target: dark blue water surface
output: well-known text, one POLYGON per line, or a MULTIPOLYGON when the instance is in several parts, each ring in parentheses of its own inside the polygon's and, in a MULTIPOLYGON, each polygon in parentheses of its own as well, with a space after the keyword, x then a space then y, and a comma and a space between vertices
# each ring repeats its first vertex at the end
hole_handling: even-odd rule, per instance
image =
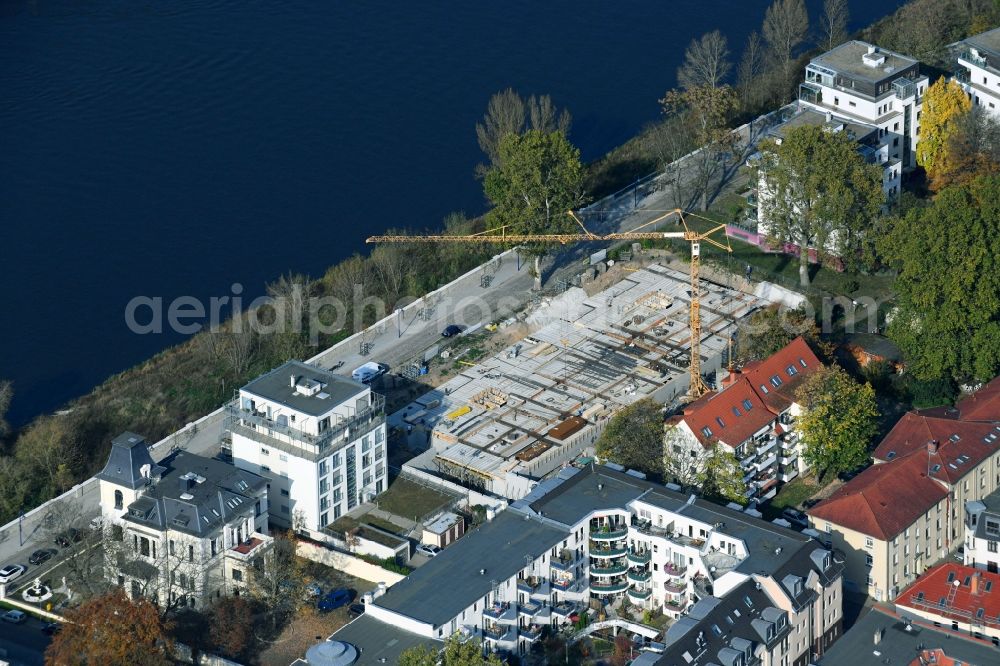
MULTIPOLYGON (((737 50, 762 20, 767 0, 689 0, 582 2, 578 0, 463 2, 184 0, 24 0, 0 3, 0 300, 0 376, 14 380, 16 395, 10 417, 18 423, 87 391, 100 381, 183 338, 176 334, 136 336, 124 326, 124 305, 135 296, 223 296, 238 281, 251 297, 262 293, 264 283, 289 270, 318 276, 330 265, 363 247, 363 238, 391 226, 433 227, 450 211, 482 212, 485 203, 472 171, 480 158, 473 127, 493 92, 511 85, 525 94, 548 93, 575 116, 571 137, 587 159, 596 158, 658 116, 657 100, 675 80, 675 71, 689 38, 719 27, 737 50)), ((851 1, 855 28, 893 10, 901 0, 851 1)), ((821 1, 808 2, 813 17, 821 1)))

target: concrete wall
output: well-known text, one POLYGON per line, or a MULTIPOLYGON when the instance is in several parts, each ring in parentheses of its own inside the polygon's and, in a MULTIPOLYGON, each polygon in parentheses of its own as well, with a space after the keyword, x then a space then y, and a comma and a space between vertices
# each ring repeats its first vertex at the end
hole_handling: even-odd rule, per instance
POLYGON ((315 544, 300 541, 297 545, 297 554, 302 557, 336 569, 354 577, 373 582, 386 584, 386 586, 391 586, 405 578, 404 575, 389 571, 379 566, 371 564, 350 554, 337 551, 315 544))

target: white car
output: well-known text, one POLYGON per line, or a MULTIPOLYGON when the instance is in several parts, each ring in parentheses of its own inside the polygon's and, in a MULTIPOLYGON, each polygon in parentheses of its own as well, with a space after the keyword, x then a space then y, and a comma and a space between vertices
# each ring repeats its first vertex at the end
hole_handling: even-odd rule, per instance
POLYGON ((25 572, 25 566, 14 564, 16 565, 8 565, 0 569, 0 583, 7 583, 14 580, 20 576, 25 572))
POLYGON ((416 549, 416 552, 421 554, 429 558, 435 557, 437 554, 441 552, 441 548, 435 545, 420 544, 416 549))

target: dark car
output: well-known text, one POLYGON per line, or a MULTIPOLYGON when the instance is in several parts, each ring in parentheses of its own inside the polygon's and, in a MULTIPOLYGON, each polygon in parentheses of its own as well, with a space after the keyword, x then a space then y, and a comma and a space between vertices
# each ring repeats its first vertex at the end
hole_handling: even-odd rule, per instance
POLYGON ((802 529, 807 528, 809 524, 807 516, 801 512, 791 508, 786 508, 782 513, 782 518, 789 522, 794 526, 802 529))
POLYGON ((55 539, 55 543, 59 546, 63 548, 69 547, 72 544, 80 541, 81 537, 79 530, 72 528, 68 528, 57 536, 55 539))
POLYGON ((49 550, 35 550, 29 558, 29 563, 33 565, 41 565, 52 557, 52 552, 49 550))
POLYGON ((348 610, 348 616, 352 619, 360 616, 365 613, 365 604, 352 604, 348 610))
POLYGON ((61 630, 62 625, 58 622, 46 622, 41 628, 42 633, 49 635, 53 635, 57 633, 61 630))
POLYGON ((458 335, 463 331, 462 327, 453 324, 446 327, 442 332, 442 337, 446 338, 451 337, 458 335))
POLYGON ((842 481, 847 482, 851 480, 857 476, 865 468, 857 468, 852 470, 842 472, 838 474, 838 478, 842 481))
POLYGON ((317 604, 317 609, 321 612, 328 612, 333 610, 350 604, 354 597, 353 592, 348 589, 342 588, 330 591, 319 600, 317 604))

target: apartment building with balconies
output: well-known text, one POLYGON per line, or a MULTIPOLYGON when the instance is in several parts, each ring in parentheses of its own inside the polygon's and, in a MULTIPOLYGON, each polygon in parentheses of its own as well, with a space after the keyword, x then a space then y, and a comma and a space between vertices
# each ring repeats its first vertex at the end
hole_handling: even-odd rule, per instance
MULTIPOLYGON (((698 600, 724 596, 751 579, 788 598, 782 602, 789 607, 839 600, 840 565, 818 541, 736 510, 681 494, 613 466, 591 466, 583 469, 568 468, 542 483, 489 522, 471 532, 383 594, 370 600, 365 613, 369 618, 428 639, 443 639, 455 633, 481 639, 487 649, 515 654, 529 653, 547 633, 555 631, 593 604, 658 609, 679 618, 698 600)), ((819 612, 817 646, 839 633, 840 613, 819 612)))
POLYGON ((109 461, 97 476, 100 486, 102 515, 105 527, 105 572, 110 581, 115 581, 132 597, 145 596, 162 605, 201 607, 224 595, 238 593, 248 585, 252 564, 271 547, 272 539, 268 534, 268 499, 266 479, 222 461, 178 451, 156 464, 150 455, 144 438, 128 431, 113 440, 109 461))
POLYGON ((888 162, 898 163, 904 171, 916 167, 915 148, 918 138, 922 98, 928 84, 928 77, 920 74, 918 60, 862 41, 852 40, 836 47, 812 59, 805 69, 805 80, 799 87, 798 105, 875 127, 880 146, 886 147, 888 162))
POLYGON ((956 550, 965 540, 964 512, 969 503, 983 500, 1000 487, 1000 377, 951 407, 911 411, 902 417, 872 454, 876 463, 808 511, 812 526, 835 548, 846 553, 845 583, 849 588, 869 594, 877 600, 892 600, 937 560, 956 550))
POLYGON ((713 391, 684 407, 682 412, 667 420, 665 454, 679 461, 688 460, 693 467, 700 465, 710 447, 717 444, 737 457, 744 475, 747 502, 763 502, 773 497, 782 483, 792 480, 809 467, 802 455, 800 437, 793 425, 801 410, 793 395, 803 378, 823 365, 800 336, 766 360, 750 363, 724 380, 719 390, 713 391))
POLYGON ((277 524, 294 528, 319 540, 327 539, 323 528, 362 502, 369 501, 388 487, 384 397, 371 391, 370 387, 329 371, 297 361, 291 361, 241 387, 237 399, 227 406, 227 429, 231 436, 234 465, 268 478, 272 501, 271 520, 277 524))
POLYGON ((1000 491, 995 491, 981 499, 965 502, 964 543, 963 560, 965 565, 995 573, 1000 572, 1000 491))
POLYGON ((954 78, 969 95, 974 104, 995 115, 1000 115, 1000 27, 968 38, 950 46, 956 65, 954 78))

